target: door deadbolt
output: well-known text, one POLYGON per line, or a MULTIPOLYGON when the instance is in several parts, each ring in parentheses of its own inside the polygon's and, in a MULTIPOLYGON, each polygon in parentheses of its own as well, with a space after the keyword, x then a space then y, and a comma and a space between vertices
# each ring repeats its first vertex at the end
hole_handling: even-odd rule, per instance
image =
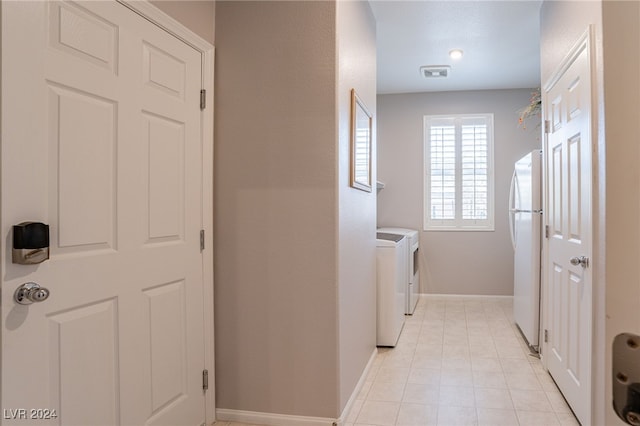
POLYGON ((45 301, 48 298, 50 294, 49 290, 43 287, 36 283, 32 282, 28 282, 23 284, 17 288, 14 294, 14 299, 18 304, 25 305, 29 305, 33 303, 45 301))
POLYGON ((622 333, 615 337, 612 348, 612 379, 613 407, 619 417, 628 424, 635 426, 640 426, 640 336, 629 333, 622 333))
POLYGON ((49 258, 49 226, 43 223, 37 222, 24 222, 13 226, 12 262, 16 264, 31 265, 42 263, 49 258))

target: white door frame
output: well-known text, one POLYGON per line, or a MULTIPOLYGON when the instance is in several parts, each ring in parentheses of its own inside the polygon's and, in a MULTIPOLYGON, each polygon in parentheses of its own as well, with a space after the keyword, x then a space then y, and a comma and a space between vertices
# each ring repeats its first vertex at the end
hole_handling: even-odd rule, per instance
MULTIPOLYGON (((592 349, 590 387, 590 420, 595 420, 596 404, 601 402, 594 383, 600 369, 597 363, 602 361, 597 355, 599 340, 598 331, 604 321, 603 317, 599 319, 595 314, 600 311, 601 300, 603 292, 600 287, 605 284, 598 279, 600 276, 598 218, 594 213, 599 210, 598 186, 595 181, 598 177, 597 169, 598 159, 597 98, 595 68, 594 39, 593 26, 589 25, 559 64, 555 71, 542 87, 544 93, 556 83, 574 61, 578 54, 584 49, 587 53, 590 66, 591 88, 590 116, 591 144, 592 199, 590 217, 591 215, 591 260, 590 264, 592 285, 592 331, 591 345, 592 349)), ((541 273, 541 316, 541 334, 542 338, 541 347, 541 356, 543 365, 548 371, 549 349, 544 333, 549 327, 549 292, 548 271, 549 239, 543 237, 541 273)), ((548 201, 547 180, 548 166, 544 155, 545 160, 543 164, 543 211, 547 212, 548 201)), ((544 137, 543 147, 546 147, 546 140, 548 135, 543 129, 544 137)), ((543 117, 546 117, 546 102, 543 101, 543 117)), ((544 225, 548 223, 546 218, 544 225)))
POLYGON ((214 60, 214 46, 159 9, 154 6, 146 0, 115 0, 119 3, 153 23, 202 54, 202 77, 201 88, 206 90, 205 100, 207 107, 201 111, 202 151, 202 161, 203 177, 201 198, 202 202, 202 228, 205 232, 203 256, 204 316, 204 328, 205 366, 209 371, 209 389, 205 396, 205 417, 206 424, 211 424, 215 421, 214 334, 213 247, 213 82, 214 60))

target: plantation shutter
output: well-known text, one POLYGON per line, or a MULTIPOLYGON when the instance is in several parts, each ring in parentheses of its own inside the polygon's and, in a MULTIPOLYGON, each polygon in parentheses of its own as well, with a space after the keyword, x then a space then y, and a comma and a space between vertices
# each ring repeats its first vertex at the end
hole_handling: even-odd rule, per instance
POLYGON ((462 196, 462 219, 471 220, 480 220, 487 219, 488 213, 488 151, 487 124, 477 119, 461 119, 461 138, 462 196))
POLYGON ((440 120, 440 123, 434 123, 430 129, 430 175, 431 181, 430 186, 431 192, 430 197, 431 205, 430 214, 432 219, 442 220, 451 219, 455 219, 456 203, 456 194, 455 179, 456 165, 455 128, 453 120, 440 120))
POLYGON ((492 132, 492 114, 480 115, 438 116, 425 116, 425 229, 452 230, 493 230, 493 211, 492 132))

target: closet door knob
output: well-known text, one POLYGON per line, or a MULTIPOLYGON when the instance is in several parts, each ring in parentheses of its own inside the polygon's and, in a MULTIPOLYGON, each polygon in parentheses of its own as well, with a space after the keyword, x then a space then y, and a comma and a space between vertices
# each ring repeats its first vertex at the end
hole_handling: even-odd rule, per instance
POLYGON ((575 266, 581 266, 585 268, 589 266, 589 258, 585 256, 575 256, 577 257, 573 257, 570 259, 570 263, 575 266))
POLYGON ((17 288, 14 294, 14 299, 18 304, 25 305, 29 305, 33 303, 45 301, 48 298, 50 294, 49 290, 43 287, 36 283, 32 282, 28 282, 23 284, 17 288))

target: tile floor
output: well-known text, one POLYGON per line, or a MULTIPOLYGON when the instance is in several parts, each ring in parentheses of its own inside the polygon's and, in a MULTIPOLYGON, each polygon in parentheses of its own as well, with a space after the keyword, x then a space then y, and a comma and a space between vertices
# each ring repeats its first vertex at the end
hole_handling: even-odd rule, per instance
MULTIPOLYGON (((345 426, 453 426, 458 425, 501 426, 526 426, 579 425, 554 383, 537 358, 531 357, 512 319, 512 300, 508 298, 470 297, 422 297, 413 316, 408 316, 398 344, 395 348, 380 348, 363 387, 352 407, 345 426)), ((218 422, 215 426, 247 426, 232 422, 218 422)))

